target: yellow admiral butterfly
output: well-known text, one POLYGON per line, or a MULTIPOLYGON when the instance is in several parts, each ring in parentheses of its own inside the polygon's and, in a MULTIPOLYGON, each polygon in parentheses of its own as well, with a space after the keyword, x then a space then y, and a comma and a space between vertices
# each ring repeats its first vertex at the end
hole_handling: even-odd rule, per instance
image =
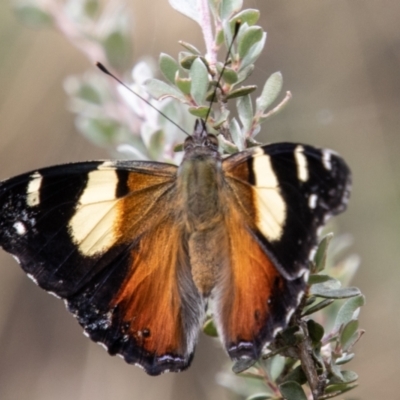
POLYGON ((281 143, 251 148, 225 158, 219 154, 217 138, 206 131, 205 122, 197 121, 194 132, 184 143, 184 156, 180 167, 156 162, 126 161, 87 162, 44 168, 0 182, 0 245, 14 256, 28 275, 42 288, 63 299, 91 339, 104 345, 110 354, 120 354, 127 362, 143 367, 149 375, 185 370, 190 364, 209 298, 219 335, 232 360, 255 360, 278 331, 286 327, 304 292, 310 255, 316 245, 317 231, 329 217, 345 210, 350 188, 350 172, 344 161, 334 152, 299 144, 281 143))

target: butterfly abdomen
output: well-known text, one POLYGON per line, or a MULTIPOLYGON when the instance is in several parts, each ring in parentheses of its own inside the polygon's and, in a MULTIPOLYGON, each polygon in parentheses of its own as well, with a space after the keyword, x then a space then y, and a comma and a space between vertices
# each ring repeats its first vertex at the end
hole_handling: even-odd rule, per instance
POLYGON ((227 234, 224 222, 223 205, 220 197, 221 187, 223 183, 220 160, 216 158, 211 154, 203 154, 208 151, 204 147, 199 149, 200 155, 195 152, 192 156, 184 161, 179 168, 178 179, 178 184, 182 198, 184 223, 188 238, 188 244, 192 274, 193 279, 200 293, 204 296, 208 296, 215 285, 218 275, 227 259, 225 252, 227 248, 227 234))

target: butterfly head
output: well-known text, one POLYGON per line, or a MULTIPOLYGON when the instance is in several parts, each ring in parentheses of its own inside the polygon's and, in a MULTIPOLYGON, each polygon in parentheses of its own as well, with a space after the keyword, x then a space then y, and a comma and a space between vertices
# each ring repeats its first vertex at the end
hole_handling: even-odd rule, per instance
POLYGON ((205 122, 202 120, 196 120, 194 131, 192 135, 186 138, 183 146, 185 153, 185 158, 195 158, 207 155, 212 155, 219 156, 218 149, 218 140, 215 135, 208 133, 207 131, 205 122))

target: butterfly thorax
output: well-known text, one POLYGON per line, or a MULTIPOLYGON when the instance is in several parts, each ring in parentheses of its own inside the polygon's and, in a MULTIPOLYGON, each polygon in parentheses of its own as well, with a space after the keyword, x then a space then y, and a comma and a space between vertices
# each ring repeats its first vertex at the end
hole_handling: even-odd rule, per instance
POLYGON ((188 241, 193 280, 201 294, 208 296, 214 286, 215 282, 224 262, 227 259, 222 248, 226 247, 225 241, 227 236, 225 231, 223 205, 220 198, 221 188, 223 184, 223 175, 221 169, 221 158, 218 152, 218 143, 216 137, 208 133, 197 124, 195 133, 185 141, 185 155, 178 172, 178 185, 182 198, 182 206, 184 229, 189 237, 188 241))

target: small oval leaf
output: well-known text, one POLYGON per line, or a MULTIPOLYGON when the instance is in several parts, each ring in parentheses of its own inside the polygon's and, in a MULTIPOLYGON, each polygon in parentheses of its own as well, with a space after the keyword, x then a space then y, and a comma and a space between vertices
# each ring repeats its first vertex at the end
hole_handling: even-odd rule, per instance
POLYGON ((174 87, 171 86, 164 82, 157 79, 150 79, 144 82, 144 86, 149 94, 156 99, 160 100, 166 97, 172 97, 177 99, 186 104, 186 100, 183 94, 174 87))
POLYGON ((236 361, 232 368, 232 371, 236 374, 238 374, 252 367, 257 361, 257 360, 247 358, 243 358, 237 361, 236 361))
POLYGON ((245 68, 254 63, 258 58, 263 50, 266 40, 267 36, 266 32, 263 32, 263 35, 261 40, 253 45, 247 52, 245 57, 241 60, 240 67, 240 71, 245 68))
POLYGON ((287 381, 278 386, 280 390, 285 400, 307 400, 307 397, 302 388, 297 382, 292 381, 287 381))
POLYGON ((260 16, 260 11, 256 9, 246 9, 244 10, 243 10, 237 14, 230 20, 230 24, 232 33, 234 32, 235 26, 237 21, 240 21, 243 25, 243 23, 247 23, 250 26, 255 25, 257 22, 260 16))
POLYGON ((320 342, 323 337, 324 333, 324 328, 319 324, 312 320, 308 320, 307 322, 307 326, 310 338, 312 340, 313 344, 316 344, 320 342))
POLYGON ((246 400, 267 400, 272 398, 271 395, 272 394, 264 393, 256 393, 258 394, 254 394, 246 398, 246 400))
POLYGON ((350 299, 345 302, 339 310, 337 314, 334 326, 334 330, 339 329, 341 325, 346 324, 353 319, 354 314, 359 308, 365 304, 365 298, 363 295, 359 295, 350 299))
POLYGON ((209 107, 205 106, 201 106, 197 107, 189 107, 188 110, 191 114, 195 116, 200 118, 204 118, 206 117, 208 112, 209 112, 209 107))
POLYGON ((315 305, 305 310, 302 315, 303 317, 309 315, 310 315, 325 308, 331 304, 336 300, 332 299, 326 299, 321 301, 315 305))
POLYGON ((242 96, 238 98, 236 103, 237 107, 238 115, 243 127, 243 129, 242 136, 243 136, 247 137, 252 125, 253 119, 253 112, 252 103, 250 95, 245 95, 247 96, 242 96))
POLYGON ((231 17, 234 13, 239 11, 242 8, 243 4, 243 0, 222 0, 221 9, 220 14, 223 21, 231 17))
POLYGON ((251 93, 258 88, 254 85, 250 85, 248 86, 243 86, 230 92, 226 97, 228 99, 236 98, 242 96, 244 96, 251 93))
POLYGON ((179 75, 179 73, 177 73, 175 79, 175 83, 179 90, 185 95, 190 95, 191 87, 191 79, 189 78, 181 78, 179 75))
POLYGON ((327 282, 328 281, 333 279, 330 276, 321 274, 310 274, 308 282, 309 286, 310 285, 327 282))
POLYGON ((191 19, 200 24, 199 19, 199 14, 197 6, 197 0, 169 0, 169 2, 172 8, 191 19))
POLYGON ((184 41, 181 40, 177 42, 180 44, 191 53, 194 55, 201 55, 201 52, 193 45, 184 41))
POLYGON ((327 251, 329 244, 333 237, 333 233, 329 233, 321 240, 318 246, 318 248, 314 258, 314 262, 316 267, 316 272, 320 272, 321 271, 325 268, 327 253, 327 251))
POLYGON ((166 79, 170 82, 174 84, 175 84, 175 77, 178 70, 179 70, 179 66, 176 60, 172 57, 167 54, 163 53, 161 53, 159 59, 159 66, 161 71, 166 79))
POLYGON ((358 337, 357 332, 359 324, 357 320, 352 320, 344 326, 340 336, 340 342, 343 349, 346 350, 356 341, 358 337))
POLYGON ((257 26, 252 26, 247 28, 243 35, 240 38, 238 44, 238 50, 239 58, 242 59, 245 57, 253 46, 262 40, 263 35, 263 31, 261 27, 257 26))
POLYGON ((361 294, 360 290, 358 288, 354 287, 335 289, 330 289, 324 286, 324 284, 318 284, 311 286, 310 293, 318 297, 337 299, 341 299, 353 297, 357 296, 361 294))
POLYGON ((218 333, 216 327, 212 318, 210 318, 206 320, 202 328, 203 332, 209 336, 214 337, 218 337, 218 333))
POLYGON ((256 109, 257 113, 263 113, 277 98, 282 90, 283 82, 282 74, 280 72, 276 72, 270 76, 267 80, 262 91, 261 95, 257 98, 256 103, 256 109))
POLYGON ((206 67, 198 56, 194 61, 190 69, 190 73, 189 74, 192 82, 191 86, 191 90, 190 92, 192 97, 195 101, 197 105, 202 105, 205 99, 209 84, 208 72, 206 67))

